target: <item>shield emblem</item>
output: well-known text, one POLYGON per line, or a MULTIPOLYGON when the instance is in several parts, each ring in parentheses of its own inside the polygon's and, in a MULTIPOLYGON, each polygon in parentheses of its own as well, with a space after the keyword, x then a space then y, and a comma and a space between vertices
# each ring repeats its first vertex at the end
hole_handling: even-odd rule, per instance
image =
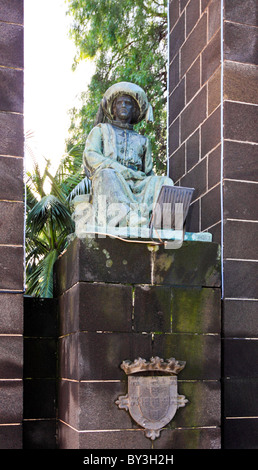
POLYGON ((171 421, 175 414, 177 409, 177 377, 173 376, 139 376, 141 377, 130 376, 128 379, 128 408, 131 416, 137 423, 146 429, 151 430, 159 434, 159 430, 171 421))
POLYGON ((180 363, 173 358, 165 362, 157 356, 148 362, 139 358, 132 363, 129 361, 124 361, 121 366, 129 374, 128 381, 128 395, 120 396, 116 402, 119 408, 127 410, 135 421, 145 429, 145 435, 153 440, 160 435, 160 431, 164 427, 171 421, 179 407, 184 407, 188 400, 182 395, 178 395, 177 390, 177 378, 176 374, 183 368, 185 363, 180 363), (152 375, 160 371, 173 373, 173 375, 152 375), (142 372, 151 372, 152 374, 141 376, 132 374, 142 372))

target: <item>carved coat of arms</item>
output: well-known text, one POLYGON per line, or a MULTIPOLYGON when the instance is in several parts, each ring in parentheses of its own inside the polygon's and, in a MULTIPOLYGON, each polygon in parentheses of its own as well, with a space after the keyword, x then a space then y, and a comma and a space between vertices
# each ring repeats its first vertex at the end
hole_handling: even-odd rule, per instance
POLYGON ((185 362, 177 361, 172 357, 166 361, 158 357, 154 357, 148 362, 140 357, 133 362, 125 361, 120 366, 128 376, 128 395, 120 396, 116 402, 119 408, 127 410, 135 421, 145 429, 145 436, 153 440, 159 436, 161 429, 171 421, 179 407, 184 407, 188 401, 184 395, 177 394, 177 374, 185 367, 185 362), (139 375, 139 373, 143 373, 148 375, 139 375), (158 376, 162 372, 163 374, 158 376))

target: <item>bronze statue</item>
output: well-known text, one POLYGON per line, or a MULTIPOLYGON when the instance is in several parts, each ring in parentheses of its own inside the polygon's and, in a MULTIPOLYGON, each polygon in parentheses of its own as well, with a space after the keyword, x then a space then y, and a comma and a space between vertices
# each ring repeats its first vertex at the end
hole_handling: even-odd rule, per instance
POLYGON ((154 175, 150 143, 148 138, 134 131, 133 126, 142 120, 153 121, 152 108, 143 89, 135 84, 127 82, 120 82, 110 87, 106 92, 101 102, 98 117, 98 122, 88 136, 83 156, 83 161, 86 173, 92 181, 91 221, 93 212, 96 224, 103 223, 104 205, 105 205, 105 217, 106 225, 119 226, 148 227, 152 210, 160 191, 162 185, 174 185, 169 177, 154 175))

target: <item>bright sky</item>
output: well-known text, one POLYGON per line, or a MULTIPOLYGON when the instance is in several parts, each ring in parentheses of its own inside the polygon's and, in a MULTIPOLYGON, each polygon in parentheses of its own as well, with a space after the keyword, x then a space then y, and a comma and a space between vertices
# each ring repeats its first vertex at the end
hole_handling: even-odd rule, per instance
MULTIPOLYGON (((25 132, 30 131, 34 132, 34 137, 30 144, 38 160, 43 161, 42 154, 53 162, 53 170, 57 167, 65 149, 65 140, 68 136, 69 121, 68 110, 78 103, 78 97, 82 91, 85 91, 90 80, 92 72, 92 66, 90 62, 80 63, 75 73, 71 69, 75 52, 75 47, 72 40, 68 36, 69 26, 71 22, 71 18, 65 14, 67 6, 65 0, 24 0, 25 22, 24 34, 25 38, 25 81, 24 85, 25 101, 24 108, 25 132)), ((30 169, 30 159, 26 157, 26 167, 30 169)))

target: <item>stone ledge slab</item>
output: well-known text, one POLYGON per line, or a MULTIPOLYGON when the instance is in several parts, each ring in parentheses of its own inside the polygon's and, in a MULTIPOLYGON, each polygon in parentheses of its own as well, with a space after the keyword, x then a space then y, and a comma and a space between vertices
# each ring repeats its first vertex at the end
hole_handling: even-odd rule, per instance
POLYGON ((220 287, 220 252, 218 244, 210 242, 184 242, 180 249, 165 249, 163 245, 160 246, 142 243, 136 241, 128 242, 110 238, 96 238, 82 240, 76 239, 70 243, 67 249, 59 258, 55 265, 55 296, 58 296, 78 282, 99 282, 137 284, 202 286, 211 287, 220 287))

